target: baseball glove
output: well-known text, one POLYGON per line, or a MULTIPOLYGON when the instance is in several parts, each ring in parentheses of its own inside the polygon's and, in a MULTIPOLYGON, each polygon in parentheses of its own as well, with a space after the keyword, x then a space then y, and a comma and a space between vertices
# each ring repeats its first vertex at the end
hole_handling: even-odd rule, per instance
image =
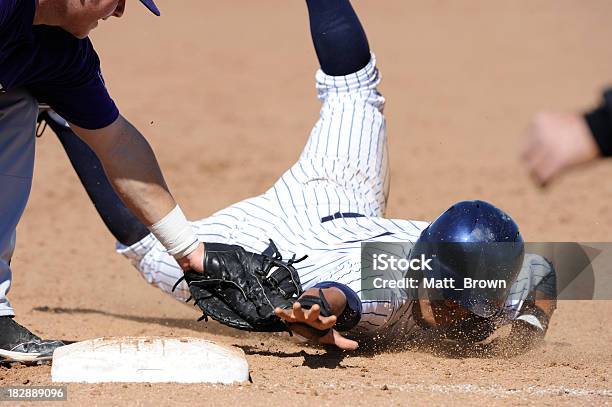
POLYGON ((290 331, 286 323, 274 314, 275 307, 290 308, 303 291, 298 274, 293 265, 305 259, 307 255, 297 260, 294 256, 285 262, 274 244, 270 239, 270 246, 261 254, 252 253, 239 246, 216 243, 205 243, 204 274, 188 271, 176 282, 175 289, 181 281, 185 280, 190 290, 191 298, 204 313, 200 319, 208 320, 208 316, 225 325, 242 330, 269 332, 290 331))

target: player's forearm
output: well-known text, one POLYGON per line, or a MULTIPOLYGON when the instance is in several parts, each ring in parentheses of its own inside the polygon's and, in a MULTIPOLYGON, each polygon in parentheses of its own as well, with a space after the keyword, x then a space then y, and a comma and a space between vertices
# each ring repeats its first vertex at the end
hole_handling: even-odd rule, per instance
POLYGON ((124 203, 137 218, 152 231, 160 241, 177 260, 184 270, 191 269, 202 273, 204 250, 179 207, 170 193, 151 147, 144 137, 126 120, 120 116, 115 122, 104 129, 88 130, 72 125, 74 130, 91 148, 99 159, 113 188, 124 203))
MULTIPOLYGON (((323 294, 329 305, 331 313, 337 317, 341 315, 345 309, 347 305, 347 299, 343 292, 339 289, 334 287, 328 288, 322 288, 323 294)), ((301 296, 319 296, 319 288, 312 288, 305 291, 301 296)))
POLYGON ((148 227, 159 221, 174 208, 176 204, 166 184, 154 154, 150 146, 143 136, 128 122, 120 116, 115 123, 105 129, 99 130, 87 130, 72 126, 77 134, 87 142, 99 158, 111 184, 128 208, 148 227))
POLYGON ((123 140, 118 144, 110 149, 106 158, 101 159, 110 182, 129 209, 148 227, 159 221, 175 207, 176 203, 169 191, 152 150, 148 143, 141 137, 132 137, 133 141, 123 140), (129 178, 123 174, 130 174, 129 178))

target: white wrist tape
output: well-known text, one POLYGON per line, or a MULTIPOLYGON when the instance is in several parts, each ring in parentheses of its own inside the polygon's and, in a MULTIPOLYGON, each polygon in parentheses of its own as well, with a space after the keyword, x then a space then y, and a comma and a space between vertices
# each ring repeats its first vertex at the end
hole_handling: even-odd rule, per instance
POLYGON ((162 219, 156 223, 152 225, 149 229, 162 244, 172 256, 178 259, 186 256, 195 250, 199 246, 199 241, 186 217, 178 205, 162 219))

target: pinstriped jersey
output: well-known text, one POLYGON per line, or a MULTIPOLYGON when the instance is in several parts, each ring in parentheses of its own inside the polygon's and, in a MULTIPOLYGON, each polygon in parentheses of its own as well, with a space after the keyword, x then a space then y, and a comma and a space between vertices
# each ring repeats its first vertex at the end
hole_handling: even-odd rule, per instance
MULTIPOLYGON (((383 332, 407 335, 418 329, 412 316, 413 302, 397 291, 390 290, 384 299, 375 301, 364 300, 361 283, 361 243, 369 241, 402 242, 415 242, 428 224, 420 221, 386 219, 384 215, 389 185, 389 176, 386 127, 383 112, 385 100, 376 88, 381 79, 373 56, 371 62, 360 71, 347 76, 331 77, 320 71, 316 74, 318 95, 323 103, 320 115, 297 162, 287 170, 271 188, 261 195, 241 201, 193 224, 201 241, 240 245, 252 252, 264 252, 271 238, 284 257, 308 255, 306 260, 295 265, 305 290, 323 281, 333 281, 345 284, 358 294, 362 302, 362 319, 351 332, 357 336, 372 336, 383 332)), ((181 300, 189 297, 188 289, 183 282, 173 294, 170 288, 183 273, 172 257, 167 254, 162 245, 150 235, 131 247, 119 246, 119 251, 131 259, 147 281, 181 300)), ((519 308, 538 280, 531 272, 530 257, 526 257, 524 274, 530 276, 517 282, 507 303, 508 320, 515 318, 519 308)))

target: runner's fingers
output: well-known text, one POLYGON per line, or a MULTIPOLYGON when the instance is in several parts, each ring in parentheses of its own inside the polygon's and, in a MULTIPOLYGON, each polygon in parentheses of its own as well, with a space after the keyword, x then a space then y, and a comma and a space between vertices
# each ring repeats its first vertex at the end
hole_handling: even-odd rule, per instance
POLYGON ((304 310, 303 310, 301 305, 298 301, 293 304, 293 315, 296 320, 300 322, 304 322, 306 321, 306 317, 304 314, 304 310))
POLYGON ((325 330, 323 329, 328 329, 332 327, 336 324, 337 320, 337 316, 331 315, 333 316, 326 317, 320 316, 318 322, 317 320, 318 329, 325 330))
POLYGON ((277 307, 275 310, 275 315, 280 318, 288 322, 296 322, 296 320, 292 310, 287 310, 277 307))
POLYGON ((306 318, 306 322, 310 323, 314 323, 319 318, 320 314, 320 307, 318 304, 314 304, 307 312, 306 318))

